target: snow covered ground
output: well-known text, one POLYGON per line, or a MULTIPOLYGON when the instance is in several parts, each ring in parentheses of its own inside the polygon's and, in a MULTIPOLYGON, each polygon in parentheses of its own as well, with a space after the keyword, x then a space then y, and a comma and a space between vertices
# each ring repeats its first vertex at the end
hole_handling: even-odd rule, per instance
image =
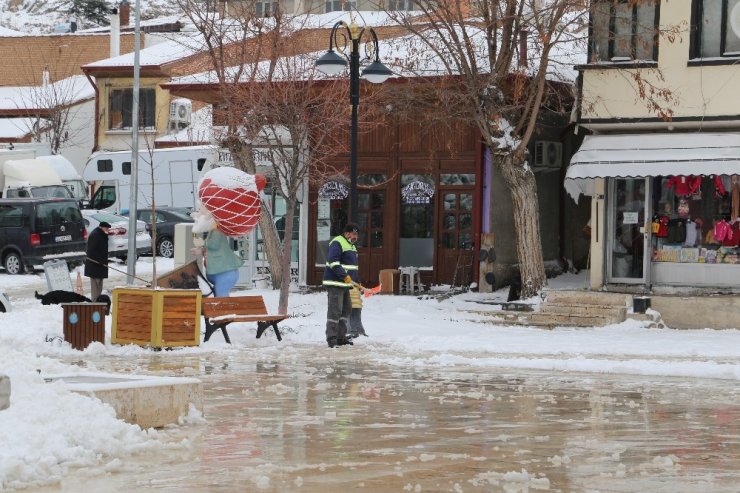
MULTIPOLYGON (((740 380, 740 332, 736 330, 690 330, 650 329, 636 320, 600 328, 559 328, 551 331, 536 328, 499 326, 491 323, 489 315, 473 313, 497 308, 481 301, 505 300, 506 292, 490 294, 466 293, 440 301, 431 297, 391 296, 377 295, 364 301, 363 322, 370 337, 355 342, 377 363, 408 367, 443 366, 549 370, 557 372, 599 373, 682 377, 684 381, 703 378, 740 380)), ((60 342, 62 334, 62 309, 57 306, 43 306, 33 296, 34 290, 47 291, 43 275, 9 276, 0 272, 0 290, 9 294, 14 311, 0 315, 0 374, 7 374, 12 381, 11 406, 0 412, 0 490, 53 483, 60 480, 71 467, 113 464, 120 458, 139 451, 166 447, 156 430, 143 430, 115 419, 114 411, 97 401, 69 392, 61 382, 44 383, 43 374, 84 371, 70 362, 111 357, 134 359, 151 351, 140 347, 94 344, 82 353, 60 342)), ((358 348, 346 347, 331 350, 326 347, 324 332, 326 302, 324 293, 291 294, 289 311, 294 317, 282 323, 284 339, 280 343, 270 334, 255 340, 253 328, 229 330, 233 345, 227 346, 218 332, 209 342, 198 347, 158 353, 162 358, 230 351, 289 351, 291 346, 320 354, 330 351, 352 351, 358 348)), ((551 289, 583 288, 583 276, 566 275, 550 280, 551 289)), ((264 296, 270 311, 277 309, 277 291, 250 290, 264 296)), ((137 275, 146 277, 151 268, 151 258, 143 258, 137 264, 137 275)), ((172 268, 172 260, 156 259, 160 274, 172 268)), ((106 287, 124 284, 122 275, 114 272, 106 287)), ((94 365, 87 364, 85 371, 94 370, 94 365)))

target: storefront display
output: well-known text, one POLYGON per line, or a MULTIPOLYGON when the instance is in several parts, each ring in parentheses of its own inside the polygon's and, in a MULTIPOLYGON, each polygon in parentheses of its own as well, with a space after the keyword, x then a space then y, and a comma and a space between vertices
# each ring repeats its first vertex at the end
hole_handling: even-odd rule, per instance
POLYGON ((737 214, 740 209, 740 181, 737 175, 712 175, 710 176, 683 176, 657 177, 653 178, 652 203, 654 214, 652 218, 652 262, 723 264, 740 264, 740 219, 737 214))

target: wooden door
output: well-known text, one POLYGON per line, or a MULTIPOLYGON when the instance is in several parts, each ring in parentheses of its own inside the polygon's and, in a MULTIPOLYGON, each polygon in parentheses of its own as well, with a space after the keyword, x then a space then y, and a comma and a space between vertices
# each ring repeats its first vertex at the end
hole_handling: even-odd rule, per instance
POLYGON ((468 285, 472 280, 472 275, 473 217, 474 189, 470 187, 456 187, 452 189, 441 189, 437 201, 437 247, 435 267, 435 282, 441 284, 468 285))
POLYGON ((386 226, 387 194, 385 189, 364 190, 358 191, 358 200, 357 221, 360 231, 357 245, 359 256, 359 264, 360 278, 365 285, 375 286, 379 277, 379 272, 383 267, 386 250, 386 242, 390 239, 385 236, 386 226))

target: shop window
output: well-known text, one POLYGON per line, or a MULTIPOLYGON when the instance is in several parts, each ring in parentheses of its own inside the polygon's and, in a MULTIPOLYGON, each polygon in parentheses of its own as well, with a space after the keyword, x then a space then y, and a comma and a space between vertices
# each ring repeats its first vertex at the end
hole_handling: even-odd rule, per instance
POLYGON ((476 176, 473 172, 468 174, 440 174, 440 185, 474 185, 476 176))
MULTIPOLYGON (((108 130, 123 130, 132 128, 133 102, 133 89, 127 88, 125 89, 111 89, 109 94, 108 109, 109 115, 108 130)), ((139 119, 138 124, 139 128, 155 128, 155 113, 156 109, 155 100, 155 89, 151 88, 144 88, 139 90, 139 119)))
POLYGON ((411 11, 415 10, 415 2, 412 0, 389 0, 387 5, 388 11, 411 11))
POLYGON ((427 175, 410 174, 401 176, 401 187, 402 191, 400 211, 400 219, 399 262, 401 266, 428 267, 433 265, 434 245, 434 203, 433 196, 429 194, 434 190, 434 177, 427 175))
MULTIPOLYGON (((266 197, 265 201, 270 210, 272 216, 274 220, 278 235, 281 242, 285 242, 285 221, 287 213, 287 203, 283 196, 273 189, 269 180, 262 192, 266 197)), ((299 241, 300 203, 296 202, 293 219, 293 228, 291 242, 291 263, 299 262, 299 241)), ((264 250, 264 240, 260 228, 257 228, 256 241, 256 260, 267 260, 266 252, 264 250)))
POLYGON ((692 8, 692 58, 723 57, 735 57, 740 56, 740 38, 733 28, 731 20, 733 10, 739 8, 740 0, 694 0, 692 8))
POLYGON ((349 190, 347 185, 339 181, 329 181, 320 186, 317 204, 316 235, 316 245, 315 266, 324 268, 326 261, 326 254, 330 241, 342 232, 344 227, 349 221, 349 190))
POLYGON ((356 1, 338 0, 330 0, 325 2, 325 12, 342 11, 356 11, 356 1))
POLYGON ((592 63, 600 62, 641 61, 657 61, 658 39, 659 0, 645 0, 638 2, 631 0, 596 0, 592 3, 591 14, 591 38, 590 55, 592 63))
POLYGON ((718 263, 733 264, 740 263, 740 229, 738 217, 740 213, 740 179, 727 175, 714 175, 712 176, 681 176, 657 177, 653 179, 652 253, 652 261, 657 262, 703 263, 712 264, 718 263))
POLYGON ((256 16, 261 17, 268 17, 273 16, 278 13, 279 6, 277 1, 259 1, 255 3, 256 16))

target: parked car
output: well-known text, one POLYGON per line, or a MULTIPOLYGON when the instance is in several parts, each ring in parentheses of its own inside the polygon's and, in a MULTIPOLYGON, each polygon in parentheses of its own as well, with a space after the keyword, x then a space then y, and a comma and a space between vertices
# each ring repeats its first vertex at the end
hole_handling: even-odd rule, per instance
MULTIPOLYGON (((157 238, 154 243, 156 247, 156 254, 166 258, 172 258, 174 255, 174 233, 175 225, 179 223, 191 223, 194 221, 190 215, 190 209, 186 208, 170 207, 155 208, 154 214, 156 221, 156 232, 157 238)), ((147 222, 150 228, 150 233, 154 229, 152 226, 152 209, 137 209, 137 219, 147 222)))
POLYGON ((74 199, 52 198, 0 198, 0 258, 7 274, 19 274, 27 270, 31 272, 37 268, 41 269, 44 262, 56 259, 64 260, 70 268, 81 265, 85 257, 87 233, 78 204, 74 199))
MULTIPOLYGON (((118 258, 125 261, 128 255, 128 241, 129 218, 127 217, 105 211, 89 210, 82 210, 85 225, 90 233, 99 223, 104 221, 111 224, 108 243, 109 257, 118 258)), ((137 221, 136 236, 136 248, 137 256, 151 251, 152 244, 150 235, 146 223, 142 221, 137 221)))

